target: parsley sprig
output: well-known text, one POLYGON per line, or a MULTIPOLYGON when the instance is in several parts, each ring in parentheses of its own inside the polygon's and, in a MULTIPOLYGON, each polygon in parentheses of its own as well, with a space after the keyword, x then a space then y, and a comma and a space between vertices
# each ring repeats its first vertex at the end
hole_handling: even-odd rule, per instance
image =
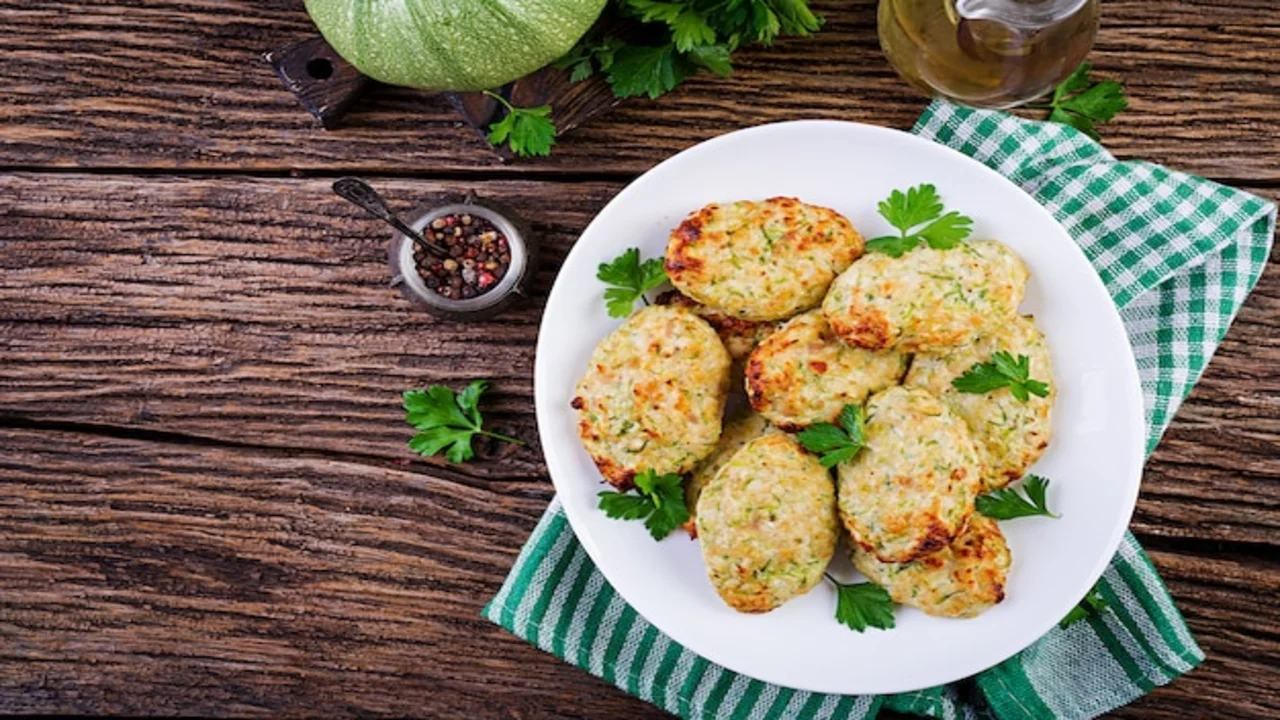
POLYGON ((500 146, 505 142, 516 156, 548 156, 558 130, 550 115, 552 110, 549 105, 529 108, 517 108, 501 96, 488 90, 483 93, 506 107, 507 113, 501 120, 490 125, 489 130, 488 141, 495 146, 500 146))
POLYGON ((1123 87, 1119 82, 1112 80, 1091 83, 1089 75, 1092 68, 1090 64, 1084 62, 1070 76, 1057 86, 1049 103, 1027 106, 1032 108, 1047 109, 1051 111, 1048 120, 1077 128, 1095 140, 1099 139, 1095 125, 1110 121, 1120 112, 1128 108, 1128 102, 1123 87))
POLYGON ((868 582, 844 584, 837 581, 829 574, 825 577, 837 588, 837 606, 835 616, 837 621, 858 632, 863 632, 869 627, 888 629, 895 628, 894 605, 887 591, 878 585, 868 582))
POLYGON ((862 406, 848 404, 844 406, 837 419, 838 425, 830 423, 816 423, 797 434, 796 438, 807 450, 820 455, 820 462, 824 467, 829 468, 852 459, 865 445, 865 420, 862 406))
POLYGON ((611 287, 605 290, 604 296, 609 316, 618 318, 627 317, 632 312, 637 299, 642 300, 646 306, 650 303, 644 293, 659 286, 667 280, 662 259, 654 258, 641 262, 639 250, 631 247, 608 263, 603 263, 598 266, 597 278, 611 287))
POLYGON ((447 387, 436 385, 424 390, 412 390, 402 393, 406 422, 419 431, 408 443, 411 449, 425 456, 433 456, 443 453, 450 462, 460 464, 475 457, 471 442, 475 435, 481 435, 518 445, 525 445, 518 438, 483 430, 483 420, 478 407, 479 399, 488 386, 484 380, 472 381, 460 394, 447 387))
POLYGON ((971 234, 972 219, 955 211, 946 212, 935 187, 930 184, 923 184, 905 191, 894 190, 888 199, 878 204, 879 214, 899 231, 899 235, 877 237, 867 242, 866 247, 867 252, 880 252, 896 258, 924 243, 935 249, 951 249, 971 234))
POLYGON ((656 540, 661 540, 686 522, 689 518, 681 476, 673 474, 658 475, 649 469, 635 476, 634 483, 638 494, 622 493, 614 491, 599 492, 599 507, 610 518, 627 520, 642 519, 651 536, 656 540))
POLYGON ((596 30, 583 38, 568 54, 556 62, 557 67, 571 69, 571 79, 578 82, 600 71, 618 98, 645 96, 656 99, 702 69, 726 76, 732 72, 731 53, 748 44, 771 45, 781 35, 807 36, 821 28, 822 20, 809 9, 807 0, 612 0, 596 30))
POLYGON ((1064 629, 1076 623, 1089 617, 1098 615, 1105 611, 1109 606, 1107 602, 1100 593, 1096 584, 1086 595, 1059 623, 1059 627, 1064 629))
POLYGON ((1046 496, 1049 480, 1040 476, 1032 474, 1027 476, 1023 483, 1026 498, 1019 494, 1015 488, 1009 487, 989 492, 978 497, 976 501, 976 510, 985 516, 998 520, 1006 520, 1022 517, 1037 516, 1060 517, 1048 510, 1046 496))
POLYGON ((1008 351, 997 351, 992 356, 990 361, 985 363, 976 363, 963 374, 952 381, 952 385, 958 390, 965 393, 984 394, 1001 388, 1008 387, 1012 395, 1021 402, 1028 402, 1031 394, 1043 398, 1049 395, 1049 387, 1047 383, 1030 378, 1030 357, 1021 354, 1015 359, 1008 351))

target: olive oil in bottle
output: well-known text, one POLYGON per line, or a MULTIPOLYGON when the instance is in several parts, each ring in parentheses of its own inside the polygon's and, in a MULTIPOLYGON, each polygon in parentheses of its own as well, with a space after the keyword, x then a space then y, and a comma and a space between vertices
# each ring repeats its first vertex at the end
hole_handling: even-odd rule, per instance
POLYGON ((1080 64, 1092 46, 1098 23, 1099 0, 880 0, 878 19, 880 43, 890 62, 904 78, 927 94, 943 96, 963 104, 981 107, 1006 108, 1030 101, 1052 90, 1080 64))

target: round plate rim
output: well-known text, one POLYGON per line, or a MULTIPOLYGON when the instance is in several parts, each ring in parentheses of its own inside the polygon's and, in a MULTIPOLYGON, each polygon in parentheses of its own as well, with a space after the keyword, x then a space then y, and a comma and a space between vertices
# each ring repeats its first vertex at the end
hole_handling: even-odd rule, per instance
MULTIPOLYGON (((559 410, 547 396, 549 379, 544 379, 546 364, 541 360, 549 334, 544 331, 554 316, 550 311, 567 282, 582 281, 582 277, 569 281, 563 274, 592 233, 643 184, 650 181, 666 167, 717 150, 720 146, 773 133, 805 132, 807 128, 845 127, 859 133, 882 134, 929 147, 930 151, 948 154, 970 166, 973 171, 1016 190, 1077 254, 1087 263, 1087 256, 1048 210, 1009 179, 975 159, 946 146, 903 131, 869 124, 837 120, 792 120, 747 127, 705 140, 665 159, 629 183, 596 214, 565 257, 545 303, 535 351, 534 384, 536 418, 540 437, 551 436, 552 413, 559 410)), ((976 670, 967 668, 944 677, 873 687, 856 686, 834 687, 825 683, 779 683, 745 669, 732 654, 705 647, 694 649, 676 628, 663 627, 643 613, 634 600, 617 587, 611 564, 603 556, 573 504, 561 503, 572 530, 595 566, 631 609, 689 651, 735 672, 761 681, 810 692, 836 694, 887 694, 913 691, 960 680, 997 665, 1027 648, 1056 625, 1056 618, 1037 625, 1035 633, 1025 632, 1027 643, 976 670)), ((1117 552, 1136 507, 1145 457, 1145 443, 1140 443, 1130 452, 1128 475, 1130 480, 1124 500, 1124 510, 1109 531, 1105 545, 1110 550, 1095 560, 1088 584, 1080 589, 1080 598, 1097 582, 1117 552)), ((1130 432, 1145 441, 1146 433, 1143 398, 1137 364, 1118 310, 1097 271, 1090 273, 1094 292, 1101 292, 1108 301, 1107 323, 1124 338, 1125 383, 1130 397, 1124 406, 1140 410, 1129 414, 1130 432)), ((550 477, 559 497, 570 480, 559 476, 554 468, 562 464, 556 447, 544 443, 542 448, 550 477)), ((1060 618, 1078 602, 1078 598, 1062 599, 1060 618)))

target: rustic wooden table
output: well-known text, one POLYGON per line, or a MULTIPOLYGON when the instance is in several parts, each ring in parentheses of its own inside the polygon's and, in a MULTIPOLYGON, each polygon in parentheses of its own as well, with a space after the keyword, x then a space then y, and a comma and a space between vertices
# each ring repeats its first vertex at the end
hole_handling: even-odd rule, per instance
MULTIPOLYGON (((541 299, 580 229, 625 183, 669 154, 736 127, 800 117, 839 118, 907 128, 925 105, 885 65, 876 44, 872 2, 819 2, 829 21, 820 36, 745 54, 733 79, 696 79, 660 102, 634 102, 565 139, 551 159, 502 165, 438 96, 389 88, 367 99, 337 132, 318 130, 258 55, 312 32, 299 0, 0 0, 0 506, 0 712, 237 715, 415 714, 436 717, 657 717, 661 712, 527 645, 478 617, 552 493, 537 444, 531 378, 541 299), (327 192, 340 173, 367 176, 402 206, 431 191, 471 188, 510 201, 531 219, 547 248, 534 303, 482 326, 436 322, 412 310, 388 285, 385 230, 327 192), (398 396, 402 388, 492 378, 487 413, 498 429, 530 440, 529 448, 499 447, 461 468, 409 454, 398 396)), ((1269 270, 1148 467, 1133 529, 1146 545, 1210 658, 1201 668, 1116 714, 1128 718, 1277 717, 1280 704, 1280 273, 1269 270)), ((1094 59, 1101 73, 1124 79, 1134 106, 1103 132, 1118 156, 1153 160, 1280 200, 1280 12, 1272 0, 1110 0, 1094 59)))

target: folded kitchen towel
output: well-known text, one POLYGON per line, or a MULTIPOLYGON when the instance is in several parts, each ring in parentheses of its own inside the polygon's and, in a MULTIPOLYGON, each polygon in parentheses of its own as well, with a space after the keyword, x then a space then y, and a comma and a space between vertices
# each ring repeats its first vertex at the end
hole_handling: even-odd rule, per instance
MULTIPOLYGON (((1089 719, 1129 702, 1194 668, 1204 657, 1148 558, 1130 533, 1097 586, 1108 608, 1064 629, 1055 629, 1018 655, 972 678, 943 687, 883 697, 823 695, 779 687, 733 673, 676 644, 643 619, 614 592, 580 546, 557 502, 550 504, 501 589, 483 611, 484 616, 540 648, 582 668, 632 694, 684 718, 874 718, 882 707, 936 718, 1089 719)), ((961 108, 939 101, 929 107, 912 132, 971 156, 1005 175, 1049 209, 1082 248, 1117 303, 1137 360, 1145 403, 1149 453, 1198 379, 1269 258, 1277 208, 1252 195, 1145 162, 1120 162, 1083 134, 1062 125, 1022 120, 1004 113, 961 108)))

